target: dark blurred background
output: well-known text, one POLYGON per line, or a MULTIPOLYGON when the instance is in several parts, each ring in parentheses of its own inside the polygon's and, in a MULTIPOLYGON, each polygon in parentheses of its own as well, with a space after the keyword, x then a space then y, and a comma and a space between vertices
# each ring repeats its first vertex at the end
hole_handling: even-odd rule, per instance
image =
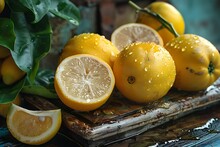
MULTIPOLYGON (((103 35, 108 39, 110 39, 111 33, 118 27, 123 24, 136 21, 136 11, 128 4, 128 0, 70 0, 80 9, 81 17, 81 21, 79 27, 76 28, 72 25, 66 21, 55 18, 50 20, 52 21, 53 33, 52 53, 49 58, 55 58, 54 53, 56 57, 63 47, 70 38, 77 34, 80 34, 86 32, 94 32, 103 35)), ((220 0, 156 0, 158 1, 165 1, 171 4, 178 9, 183 16, 185 23, 185 33, 190 33, 199 35, 205 38, 211 42, 220 50, 220 20, 218 15, 220 14, 220 0)), ((136 4, 143 8, 155 0, 133 0, 136 4)), ((45 65, 51 62, 44 62, 45 66, 52 66, 56 67, 56 65, 45 65)))
MULTIPOLYGON (((81 23, 76 32, 76 33, 89 32, 96 32, 102 34, 106 36, 106 38, 110 38, 112 31, 119 26, 126 23, 130 22, 134 22, 136 14, 134 9, 130 7, 127 0, 80 0, 80 2, 77 0, 72 0, 75 4, 79 6, 82 15, 82 19, 81 23)), ((207 39, 213 43, 218 47, 220 43, 220 20, 218 15, 220 14, 220 0, 163 0, 175 6, 180 12, 183 16, 185 21, 186 28, 185 29, 185 33, 191 33, 199 35, 207 39)), ((156 0, 132 0, 137 4, 142 7, 146 7, 150 3, 156 0)))

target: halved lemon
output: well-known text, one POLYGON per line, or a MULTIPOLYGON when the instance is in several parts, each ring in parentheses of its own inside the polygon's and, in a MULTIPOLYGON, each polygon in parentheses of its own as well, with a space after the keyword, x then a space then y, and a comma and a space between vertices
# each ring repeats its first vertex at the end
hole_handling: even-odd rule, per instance
POLYGON ((29 110, 21 107, 14 104, 12 104, 8 113, 6 123, 7 121, 7 126, 12 135, 15 138, 19 141, 26 144, 33 145, 38 145, 46 143, 56 135, 61 125, 61 120, 62 122, 61 115, 61 110, 59 109, 56 110, 38 111, 29 110))
POLYGON ((120 51, 127 46, 133 43, 138 42, 153 42, 159 45, 163 46, 163 41, 160 35, 152 28, 144 24, 136 23, 129 23, 119 27, 115 30, 113 32, 111 36, 111 41, 120 51))
POLYGON ((107 101, 111 94, 115 85, 115 80, 113 72, 110 66, 103 60, 95 56, 87 54, 79 54, 75 55, 65 58, 59 65, 56 71, 54 84, 57 93, 62 102, 69 107, 75 110, 82 111, 91 111, 96 109, 103 105, 107 101))

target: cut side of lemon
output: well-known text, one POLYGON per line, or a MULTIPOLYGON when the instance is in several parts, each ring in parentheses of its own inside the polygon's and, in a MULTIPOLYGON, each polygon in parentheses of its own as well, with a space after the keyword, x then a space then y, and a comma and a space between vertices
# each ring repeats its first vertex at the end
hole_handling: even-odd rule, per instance
POLYGON ((114 88, 115 84, 115 80, 113 72, 110 66, 103 60, 99 58, 92 55, 86 54, 77 54, 79 55, 74 55, 66 58, 61 62, 57 68, 55 75, 55 79, 54 83, 56 91, 59 97, 64 104, 71 108, 75 110, 82 111, 91 111, 96 109, 103 105, 107 101, 111 94, 114 88))
POLYGON ((57 133, 58 132, 61 125, 62 120, 61 117, 61 110, 59 109, 56 110, 38 111, 29 110, 21 107, 14 104, 12 104, 8 113, 6 123, 7 121, 7 126, 12 135, 15 138, 19 141, 26 144, 33 145, 38 145, 43 144, 47 142, 53 138, 57 133))
POLYGON ((114 30, 111 36, 111 41, 120 51, 127 46, 133 43, 138 42, 153 42, 159 45, 163 46, 163 41, 160 35, 152 28, 146 25, 138 23, 129 23, 124 25, 123 25, 114 30))

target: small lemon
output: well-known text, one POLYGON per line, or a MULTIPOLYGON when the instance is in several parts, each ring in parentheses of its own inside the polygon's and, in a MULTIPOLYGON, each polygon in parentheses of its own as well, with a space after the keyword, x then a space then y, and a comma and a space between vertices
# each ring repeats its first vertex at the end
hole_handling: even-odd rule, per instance
POLYGON ((0 59, 5 58, 10 55, 10 50, 2 46, 0 46, 0 59))
POLYGON ((5 5, 5 1, 4 0, 0 0, 0 14, 4 9, 5 5))
POLYGON ((4 117, 6 117, 10 107, 12 103, 18 105, 22 104, 21 103, 21 98, 19 94, 12 102, 4 104, 0 104, 0 115, 4 117))
POLYGON ((19 68, 14 61, 12 57, 13 56, 10 56, 8 57, 3 61, 1 69, 1 73, 3 82, 7 85, 9 85, 13 84, 21 79, 26 73, 19 68))

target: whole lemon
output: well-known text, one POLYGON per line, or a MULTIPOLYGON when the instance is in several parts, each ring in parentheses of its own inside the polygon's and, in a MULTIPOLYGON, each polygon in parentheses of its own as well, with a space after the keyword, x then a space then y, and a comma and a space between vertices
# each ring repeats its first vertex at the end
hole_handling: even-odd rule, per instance
POLYGON ((3 82, 7 85, 9 85, 13 84, 18 81, 23 77, 24 77, 26 73, 19 68, 16 64, 12 57, 13 56, 10 56, 5 59, 4 60, 1 66, 1 74, 3 82))
POLYGON ((10 55, 10 50, 0 45, 0 59, 6 58, 6 57, 10 55))
POLYGON ((174 39, 165 45, 165 47, 169 52, 173 58, 174 59, 177 73, 176 78, 174 85, 177 89, 189 91, 194 91, 203 90, 205 89, 218 79, 220 75, 220 55, 218 51, 214 45, 210 42, 204 38, 200 36, 192 34, 184 34, 174 39))
POLYGON ((119 51, 113 44, 112 42, 105 38, 105 37, 98 34, 92 33, 82 33, 84 34, 77 35, 70 39, 65 46, 62 51, 59 62, 60 62, 67 57, 78 54, 88 54, 93 55, 100 58, 110 65, 112 68, 115 59, 119 51))
POLYGON ((15 99, 11 102, 4 104, 0 104, 0 116, 6 117, 10 107, 12 103, 18 105, 22 104, 21 103, 21 99, 20 95, 17 95, 15 99))
POLYGON ((4 9, 5 5, 5 1, 4 0, 0 0, 0 14, 4 9))
MULTIPOLYGON (((177 33, 181 35, 182 34, 184 33, 185 29, 185 23, 182 15, 175 7, 170 4, 166 2, 154 2, 147 6, 147 8, 163 17, 165 20, 172 24, 177 33)), ((142 23, 147 25, 158 31, 158 32, 162 38, 165 45, 168 41, 169 41, 173 39, 175 36, 166 28, 165 27, 161 28, 162 24, 154 17, 148 14, 141 12, 138 13, 137 21, 138 23, 142 23)))
POLYGON ((114 63, 113 70, 115 76, 116 86, 119 91, 127 98, 135 102, 144 103, 156 100, 161 98, 169 91, 172 86, 174 82, 176 73, 175 66, 174 62, 171 56, 167 50, 161 46, 154 43, 144 42, 140 42, 138 43, 134 43, 128 46, 120 52, 114 63))

